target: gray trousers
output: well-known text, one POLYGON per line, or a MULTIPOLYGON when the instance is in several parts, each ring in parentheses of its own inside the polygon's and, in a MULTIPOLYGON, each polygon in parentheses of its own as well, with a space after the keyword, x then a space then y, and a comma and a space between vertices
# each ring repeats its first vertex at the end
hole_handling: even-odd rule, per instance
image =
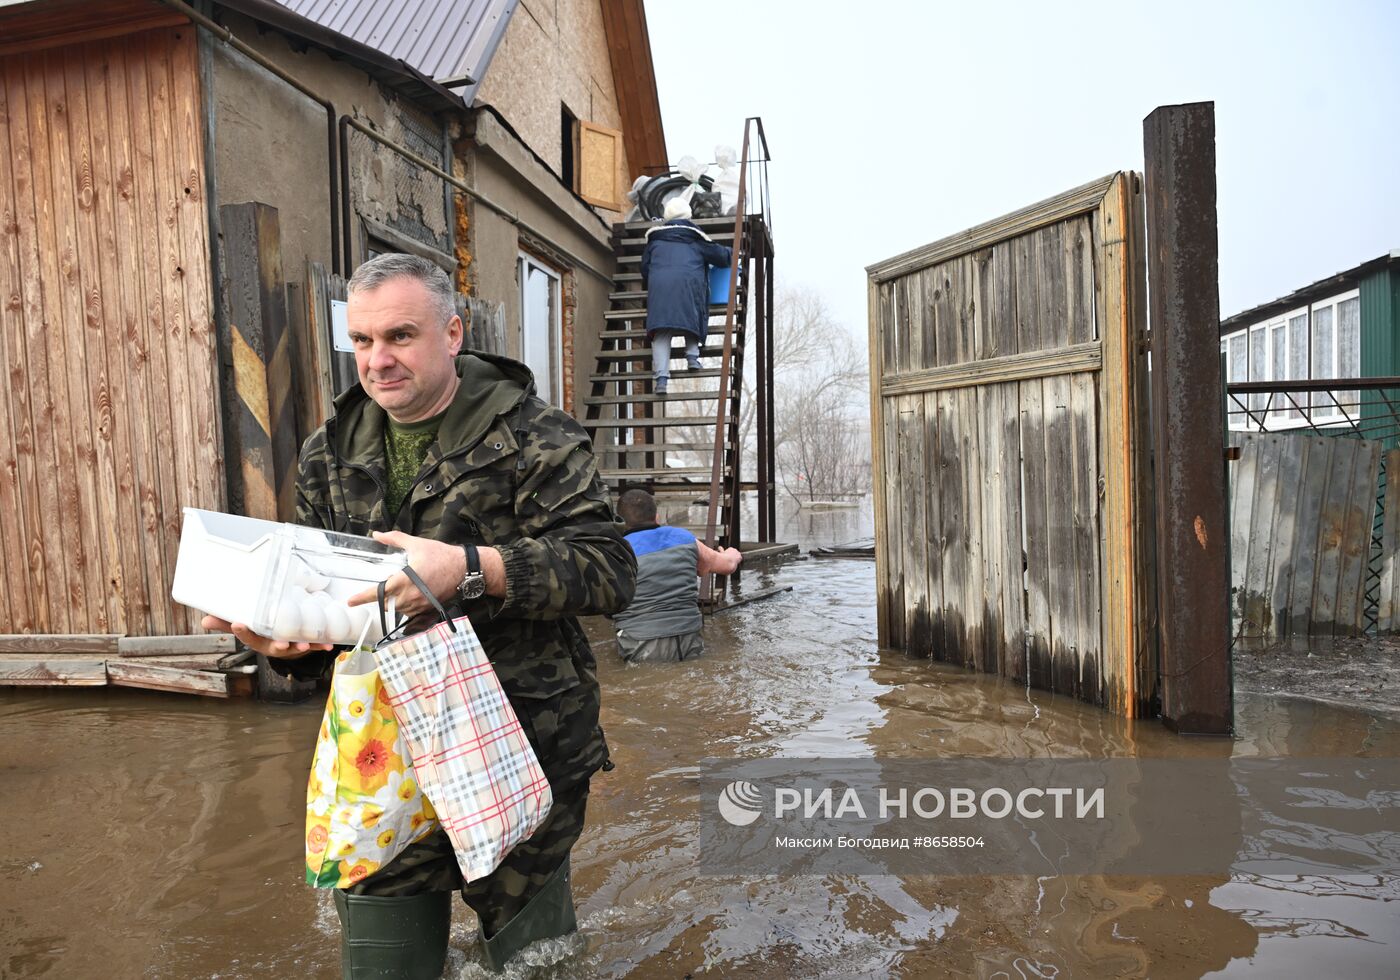
POLYGON ((678 335, 683 337, 687 356, 691 360, 698 359, 700 343, 698 339, 682 331, 656 330, 651 341, 652 350, 653 370, 656 378, 669 378, 669 366, 672 353, 672 338, 678 335))
POLYGON ((655 663, 676 662, 700 658, 704 651, 701 632, 697 631, 659 638, 638 639, 627 636, 625 632, 619 632, 617 638, 619 655, 628 663, 655 663))

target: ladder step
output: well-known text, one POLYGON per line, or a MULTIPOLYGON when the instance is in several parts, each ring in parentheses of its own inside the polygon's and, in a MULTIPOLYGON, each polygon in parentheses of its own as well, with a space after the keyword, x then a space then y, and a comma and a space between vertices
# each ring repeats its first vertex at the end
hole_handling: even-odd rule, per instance
POLYGON ((595 446, 595 453, 602 455, 638 454, 677 451, 700 452, 711 452, 714 447, 713 442, 693 442, 691 443, 657 443, 647 444, 643 443, 619 444, 604 446, 595 446))
MULTIPOLYGON (((648 332, 644 329, 609 329, 600 333, 600 340, 604 341, 645 340, 648 332)), ((711 343, 716 344, 721 344, 725 331, 722 325, 715 325, 710 332, 711 343)))
MULTIPOLYGON (((726 244, 732 242, 734 238, 732 223, 725 231, 711 230, 706 232, 710 239, 717 243, 726 244)), ((644 248, 647 241, 645 234, 634 237, 624 237, 616 241, 616 247, 627 248, 644 248)))
POLYGON ((629 283, 634 282, 640 282, 641 277, 639 272, 637 273, 619 273, 614 275, 614 282, 620 283, 625 282, 629 283))
MULTIPOLYGON (((589 375, 589 381, 593 383, 647 383, 654 380, 651 371, 622 371, 600 374, 589 375)), ((721 373, 719 368, 706 368, 696 372, 682 372, 677 375, 673 375, 673 380, 680 377, 693 379, 706 378, 718 378, 721 373)))
POLYGON ((714 416, 674 416, 676 417, 617 419, 590 419, 583 422, 586 428, 661 428, 675 426, 690 426, 713 425, 717 422, 714 416))
MULTIPOLYGON (((712 467, 668 467, 657 469, 603 469, 598 472, 606 480, 639 480, 663 478, 674 479, 689 477, 711 477, 712 467)), ((704 487, 708 485, 696 483, 696 487, 704 487)))
MULTIPOLYGON (((652 394, 644 394, 616 396, 605 396, 593 398, 585 397, 582 403, 587 406, 619 405, 643 403, 654 403, 714 400, 720 398, 718 390, 689 392, 676 391, 665 397, 652 394)), ((735 393, 731 391, 731 396, 735 393)))
MULTIPOLYGON (((611 310, 604 314, 604 319, 609 321, 645 319, 647 312, 645 307, 631 309, 611 310)), ((708 316, 724 316, 727 312, 727 304, 711 304, 708 308, 708 316)), ((645 298, 645 294, 641 295, 645 298)))
MULTIPOLYGON (((621 351, 602 351, 595 356, 599 362, 624 362, 643 361, 650 362, 653 350, 649 347, 638 347, 631 350, 621 351)), ((717 346, 702 346, 700 350, 700 357, 719 357, 723 355, 723 347, 717 346)), ((670 360, 684 360, 686 356, 684 347, 674 345, 670 360)), ((686 371, 678 374, 689 374, 696 373, 686 371)))
MULTIPOLYGON (((715 230, 733 229, 735 222, 735 215, 691 219, 694 224, 702 230, 709 233, 715 230)), ((659 220, 657 221, 638 221, 614 224, 613 228, 615 232, 619 229, 627 231, 644 231, 650 228, 665 223, 659 220)))

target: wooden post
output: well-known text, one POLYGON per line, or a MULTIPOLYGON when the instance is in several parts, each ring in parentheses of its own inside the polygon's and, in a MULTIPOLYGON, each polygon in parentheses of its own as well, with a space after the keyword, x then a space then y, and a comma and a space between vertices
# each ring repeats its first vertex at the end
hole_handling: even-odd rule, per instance
POLYGON ((1228 734, 1233 730, 1224 444, 1219 367, 1219 332, 1214 103, 1158 107, 1144 122, 1152 361, 1152 387, 1157 513, 1157 567, 1163 721, 1179 733, 1228 734))
POLYGON ((294 509, 294 483, 298 448, 296 410, 292 381, 290 340, 280 250, 280 231, 276 209, 261 203, 223 205, 220 209, 226 329, 221 337, 227 371, 224 380, 226 415, 225 424, 231 510, 270 520, 292 520, 294 509))
MULTIPOLYGON (((278 210, 267 205, 255 202, 225 205, 220 208, 225 315, 220 339, 226 367, 223 380, 230 509, 257 518, 291 521, 294 517, 296 461, 299 448, 296 400, 293 387, 291 337, 287 327, 286 293, 282 270, 278 210)), ((258 693, 263 700, 290 702, 303 700, 315 689, 313 684, 279 676, 258 656, 258 693)))

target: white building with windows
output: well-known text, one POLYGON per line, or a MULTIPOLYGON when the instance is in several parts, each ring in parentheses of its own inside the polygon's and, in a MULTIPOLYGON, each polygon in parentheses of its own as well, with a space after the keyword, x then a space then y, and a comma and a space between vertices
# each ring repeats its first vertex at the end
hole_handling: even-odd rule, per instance
POLYGON ((1359 391, 1342 388, 1310 391, 1285 390, 1290 384, 1319 380, 1394 377, 1400 374, 1400 250, 1395 251, 1228 318, 1221 323, 1221 350, 1228 384, 1252 383, 1273 388, 1230 399, 1227 408, 1231 428, 1275 431, 1319 425, 1348 426, 1363 414, 1369 399, 1359 391))

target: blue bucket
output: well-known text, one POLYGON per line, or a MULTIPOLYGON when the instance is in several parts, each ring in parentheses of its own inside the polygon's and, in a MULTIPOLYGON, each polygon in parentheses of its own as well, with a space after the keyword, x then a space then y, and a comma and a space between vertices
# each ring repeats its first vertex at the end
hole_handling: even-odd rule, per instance
POLYGON ((728 305, 731 274, 730 267, 710 266, 708 272, 709 294, 709 304, 714 305, 728 305))

